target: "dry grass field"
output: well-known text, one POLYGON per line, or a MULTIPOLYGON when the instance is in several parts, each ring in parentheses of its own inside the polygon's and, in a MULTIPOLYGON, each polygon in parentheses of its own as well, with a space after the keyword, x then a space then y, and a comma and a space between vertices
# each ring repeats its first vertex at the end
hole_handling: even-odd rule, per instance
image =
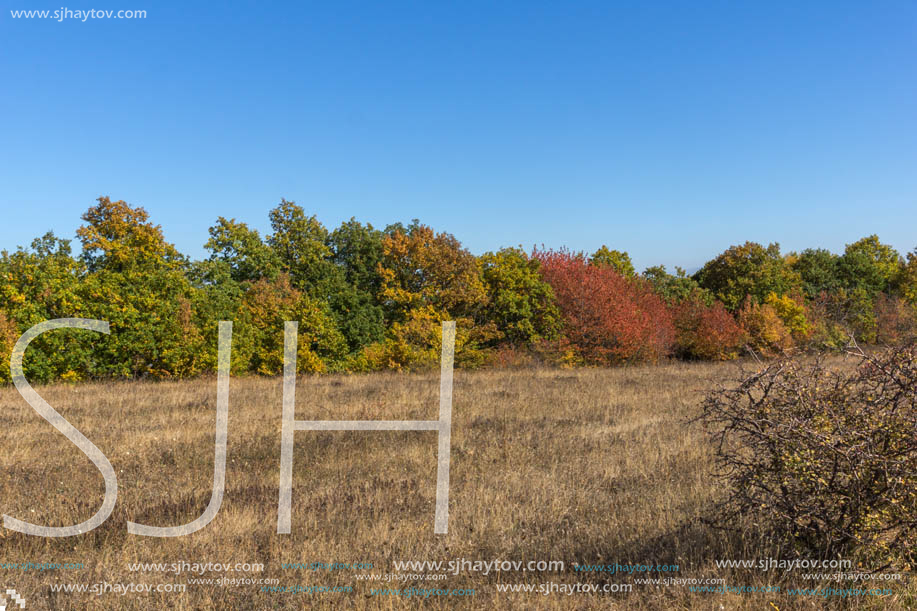
MULTIPOLYGON (((898 584, 892 597, 862 597, 846 601, 779 594, 695 594, 683 586, 634 585, 630 594, 497 593, 497 584, 633 583, 633 576, 575 572, 572 564, 678 564, 679 571, 642 577, 723 578, 728 586, 806 586, 797 580, 754 571, 716 569, 715 559, 780 557, 780 551, 750 530, 739 538, 706 526, 700 520, 721 491, 709 474, 712 453, 699 425, 690 422, 706 389, 739 373, 736 364, 672 364, 655 367, 568 370, 534 369, 455 372, 449 534, 433 534, 436 464, 436 432, 296 432, 292 535, 276 535, 280 446, 281 379, 237 378, 231 379, 226 492, 221 511, 210 525, 189 536, 165 539, 128 535, 126 521, 163 526, 183 524, 199 516, 210 500, 214 450, 215 378, 173 383, 131 382, 38 388, 43 396, 107 455, 119 478, 119 499, 110 520, 87 535, 51 540, 0 530, 0 562, 83 563, 82 570, 0 570, 0 585, 25 595, 29 609, 350 609, 354 608, 587 609, 734 609, 907 608, 908 587, 898 584), (394 560, 563 560, 565 571, 460 573, 442 581, 374 584, 356 575, 394 572, 394 560), (187 583, 184 594, 51 593, 51 583, 187 583), (264 563, 263 573, 174 574, 128 570, 135 563, 264 563), (351 586, 352 592, 300 593, 261 592, 261 585, 187 585, 188 579, 228 577, 276 579, 280 586, 351 586), (373 588, 474 588, 474 596, 407 597, 370 594, 373 588), (373 570, 283 570, 282 563, 372 562, 373 570)), ((0 390, 0 429, 2 433, 0 511, 36 524, 67 525, 89 518, 102 502, 103 479, 85 456, 41 418, 10 388, 0 390)), ((437 419, 439 374, 300 377, 297 389, 296 419, 437 419)))

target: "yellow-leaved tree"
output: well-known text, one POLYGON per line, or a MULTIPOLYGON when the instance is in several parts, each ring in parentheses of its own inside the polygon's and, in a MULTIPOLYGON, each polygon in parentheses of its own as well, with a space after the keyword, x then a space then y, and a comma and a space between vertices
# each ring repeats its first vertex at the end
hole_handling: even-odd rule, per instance
POLYGON ((465 366, 481 365, 486 359, 486 344, 501 335, 493 323, 486 322, 487 293, 478 260, 450 233, 438 233, 416 221, 409 226, 390 228, 383 240, 383 257, 377 270, 381 278, 380 299, 390 326, 386 339, 380 344, 368 347, 364 352, 368 366, 398 369, 431 366, 438 361, 441 342, 441 321, 456 320, 456 363, 465 366))

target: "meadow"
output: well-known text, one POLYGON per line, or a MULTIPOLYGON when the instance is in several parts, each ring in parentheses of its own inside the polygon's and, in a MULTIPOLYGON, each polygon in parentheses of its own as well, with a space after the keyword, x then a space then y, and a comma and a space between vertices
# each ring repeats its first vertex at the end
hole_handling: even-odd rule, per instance
MULTIPOLYGON (((449 533, 433 534, 436 467, 435 432, 297 432, 295 438, 292 534, 276 535, 282 379, 237 376, 231 379, 226 489, 221 511, 205 529, 184 537, 162 539, 128 535, 126 521, 170 527, 192 521, 208 506, 212 487, 216 379, 37 386, 42 396, 109 457, 119 479, 118 505, 106 523, 86 535, 51 540, 0 529, 0 563, 82 563, 82 569, 0 570, 0 585, 18 590, 32 609, 380 609, 399 608, 538 609, 883 609, 908 608, 914 590, 897 582, 892 596, 841 599, 771 593, 696 593, 686 586, 636 584, 634 578, 722 579, 729 587, 817 587, 799 580, 799 573, 716 568, 716 560, 781 558, 781 550, 750 527, 739 535, 719 530, 703 521, 723 491, 711 472, 713 451, 695 417, 707 389, 733 379, 755 363, 684 363, 618 368, 456 370, 454 386, 449 533), (396 573, 394 562, 454 560, 564 561, 563 571, 462 571, 443 580, 373 583, 357 575, 396 573), (130 583, 187 585, 184 593, 52 593, 52 584, 130 583), (263 572, 201 573, 130 570, 133 563, 263 563, 263 572), (498 585, 632 584, 631 592, 585 594, 498 592, 498 585), (322 593, 263 591, 260 584, 230 585, 188 583, 189 579, 223 577, 277 580, 272 587, 337 586, 351 591, 322 593), (678 565, 678 572, 632 574, 575 571, 573 563, 678 565), (474 589, 474 595, 397 596, 372 590, 408 587, 474 589), (284 568, 283 563, 372 563, 371 570, 284 568)), ((35 413, 10 386, 0 390, 0 487, 0 511, 37 524, 68 525, 91 517, 102 501, 104 480, 81 452, 35 413)), ((438 418, 438 373, 375 373, 357 376, 301 376, 297 382, 296 419, 425 420, 438 418)))

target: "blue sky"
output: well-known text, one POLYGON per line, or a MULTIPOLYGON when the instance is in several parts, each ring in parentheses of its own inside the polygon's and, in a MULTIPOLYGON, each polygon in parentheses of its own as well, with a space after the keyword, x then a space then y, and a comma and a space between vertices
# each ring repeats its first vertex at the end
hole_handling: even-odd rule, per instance
POLYGON ((917 246, 917 8, 915 2, 550 2, 226 2, 219 4, 140 0, 49 3, 44 0, 5 0, 0 18, 0 249, 27 243, 49 229, 71 238, 81 215, 100 194, 144 206, 182 252, 201 258, 208 228, 220 214, 268 230, 267 213, 282 197, 295 200, 331 228, 352 216, 379 226, 414 218, 454 234, 475 253, 518 244, 593 250, 603 244, 630 252, 638 269, 660 263, 695 268, 733 243, 779 241, 785 250, 822 246, 835 250, 872 232, 905 253, 917 246), (147 19, 14 20, 9 10, 62 8, 72 9, 144 9, 147 19))

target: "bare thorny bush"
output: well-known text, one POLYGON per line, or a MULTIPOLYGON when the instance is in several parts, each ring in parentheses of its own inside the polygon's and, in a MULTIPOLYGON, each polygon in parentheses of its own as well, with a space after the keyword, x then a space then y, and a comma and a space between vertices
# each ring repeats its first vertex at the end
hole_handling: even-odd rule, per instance
POLYGON ((853 557, 873 571, 890 567, 908 570, 917 558, 917 346, 911 343, 873 356, 855 349, 859 364, 854 370, 840 371, 828 367, 822 359, 781 358, 744 379, 737 387, 716 389, 707 396, 700 418, 715 444, 717 473, 724 481, 728 494, 715 510, 716 522, 731 527, 751 527, 785 540, 797 554, 820 558, 853 557))

